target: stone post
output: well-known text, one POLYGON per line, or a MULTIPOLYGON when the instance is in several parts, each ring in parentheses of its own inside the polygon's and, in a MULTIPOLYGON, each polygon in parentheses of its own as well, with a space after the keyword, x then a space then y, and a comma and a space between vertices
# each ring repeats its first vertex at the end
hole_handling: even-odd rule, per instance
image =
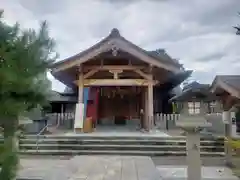
POLYGON ((202 179, 201 174, 201 161, 200 154, 201 156, 200 147, 200 130, 207 127, 212 126, 206 120, 204 116, 200 114, 196 115, 181 115, 179 120, 176 123, 177 126, 183 129, 186 133, 186 144, 187 158, 186 156, 187 164, 187 173, 188 177, 187 180, 200 180, 202 179))
MULTIPOLYGON (((228 142, 231 142, 232 136, 232 122, 231 115, 230 111, 223 111, 222 116, 223 123, 225 124, 225 129, 224 133, 225 131, 225 136, 228 140, 228 142)), ((225 143, 225 161, 227 165, 232 165, 232 149, 230 143, 225 143)))
POLYGON ((203 129, 211 126, 211 124, 207 122, 206 117, 206 102, 208 98, 208 96, 205 92, 205 88, 203 92, 200 87, 195 89, 193 87, 192 90, 187 92, 187 95, 186 93, 178 96, 173 100, 178 101, 179 101, 183 103, 183 108, 182 113, 178 121, 176 121, 176 126, 182 128, 186 133, 186 144, 187 158, 186 156, 187 164, 187 180, 202 180, 202 176, 201 169, 202 171, 201 162, 200 137, 200 131, 203 129))
POLYGON ((201 166, 200 149, 200 137, 199 132, 195 131, 187 131, 186 140, 187 158, 186 156, 187 162, 187 174, 188 180, 201 180, 201 166))

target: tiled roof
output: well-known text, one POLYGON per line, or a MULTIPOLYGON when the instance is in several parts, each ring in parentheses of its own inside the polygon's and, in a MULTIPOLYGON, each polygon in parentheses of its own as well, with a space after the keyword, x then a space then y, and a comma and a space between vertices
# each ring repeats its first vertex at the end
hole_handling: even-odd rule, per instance
POLYGON ((51 94, 48 99, 50 102, 77 102, 77 96, 63 95, 62 94, 55 91, 52 91, 51 94))
POLYGON ((147 51, 147 53, 151 56, 152 56, 157 59, 160 60, 162 60, 170 62, 175 64, 179 64, 178 60, 172 58, 166 53, 165 49, 157 49, 153 51, 147 51))
POLYGON ((65 88, 63 93, 61 94, 74 94, 74 90, 71 88, 66 86, 66 88, 65 88))
POLYGON ((201 95, 205 98, 204 99, 211 101, 211 100, 215 100, 216 98, 214 94, 210 92, 210 85, 208 84, 201 84, 195 81, 194 81, 183 88, 183 90, 181 94, 177 95, 170 99, 170 101, 182 101, 187 100, 192 97, 191 96, 197 95, 201 95))
POLYGON ((147 54, 147 55, 152 57, 160 61, 165 61, 171 64, 172 64, 176 65, 180 67, 182 66, 176 59, 172 59, 163 49, 159 49, 152 51, 147 51, 143 49, 122 37, 118 29, 114 28, 113 28, 110 34, 105 38, 99 42, 87 49, 75 55, 60 61, 54 63, 52 66, 53 67, 59 64, 65 63, 65 62, 74 60, 80 57, 96 48, 100 46, 104 43, 108 41, 112 38, 118 38, 124 41, 135 48, 142 52, 147 54))
POLYGON ((208 88, 211 86, 208 84, 201 84, 196 81, 194 81, 188 84, 183 87, 183 91, 189 89, 195 89, 204 88, 208 88))
POLYGON ((218 78, 225 83, 235 89, 240 91, 240 75, 219 75, 215 78, 218 78))

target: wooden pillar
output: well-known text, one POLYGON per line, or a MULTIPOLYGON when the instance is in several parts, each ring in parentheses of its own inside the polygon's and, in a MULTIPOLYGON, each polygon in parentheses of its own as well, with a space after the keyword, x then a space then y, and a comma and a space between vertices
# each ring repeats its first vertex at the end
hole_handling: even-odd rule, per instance
POLYGON ((79 73, 78 88, 78 103, 83 103, 83 90, 84 86, 83 82, 84 78, 83 80, 83 74, 81 70, 79 73))
POLYGON ((143 87, 141 87, 141 99, 140 114, 140 119, 141 129, 144 129, 145 127, 145 88, 143 87), (141 108, 143 111, 143 115, 141 112, 141 108))
POLYGON ((64 104, 61 104, 61 110, 60 121, 60 125, 63 125, 64 119, 64 104))
POLYGON ((145 130, 149 130, 148 115, 148 95, 147 88, 144 88, 144 128, 145 130))
POLYGON ((149 126, 149 130, 151 130, 153 127, 153 120, 154 116, 153 107, 153 86, 152 79, 149 83, 148 88, 148 94, 147 92, 148 96, 148 119, 149 123, 148 121, 149 126))

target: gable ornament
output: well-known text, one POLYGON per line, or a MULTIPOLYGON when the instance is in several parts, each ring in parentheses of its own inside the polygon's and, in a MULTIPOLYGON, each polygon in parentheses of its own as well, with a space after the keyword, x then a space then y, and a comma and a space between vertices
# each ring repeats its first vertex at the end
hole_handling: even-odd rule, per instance
POLYGON ((110 46, 112 53, 113 56, 117 56, 118 54, 119 49, 115 43, 111 43, 110 46))

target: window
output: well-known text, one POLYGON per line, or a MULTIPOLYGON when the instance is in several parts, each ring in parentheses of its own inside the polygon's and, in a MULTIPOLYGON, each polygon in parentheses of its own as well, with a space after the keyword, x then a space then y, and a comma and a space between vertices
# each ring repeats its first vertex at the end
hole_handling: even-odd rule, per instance
POLYGON ((200 102, 188 102, 188 110, 189 114, 200 114, 200 102))
POLYGON ((211 113, 215 113, 216 109, 216 102, 214 101, 215 102, 211 102, 210 105, 210 109, 211 113))
POLYGON ((216 101, 213 101, 208 104, 210 106, 208 107, 209 113, 216 113, 216 109, 217 105, 216 101))

